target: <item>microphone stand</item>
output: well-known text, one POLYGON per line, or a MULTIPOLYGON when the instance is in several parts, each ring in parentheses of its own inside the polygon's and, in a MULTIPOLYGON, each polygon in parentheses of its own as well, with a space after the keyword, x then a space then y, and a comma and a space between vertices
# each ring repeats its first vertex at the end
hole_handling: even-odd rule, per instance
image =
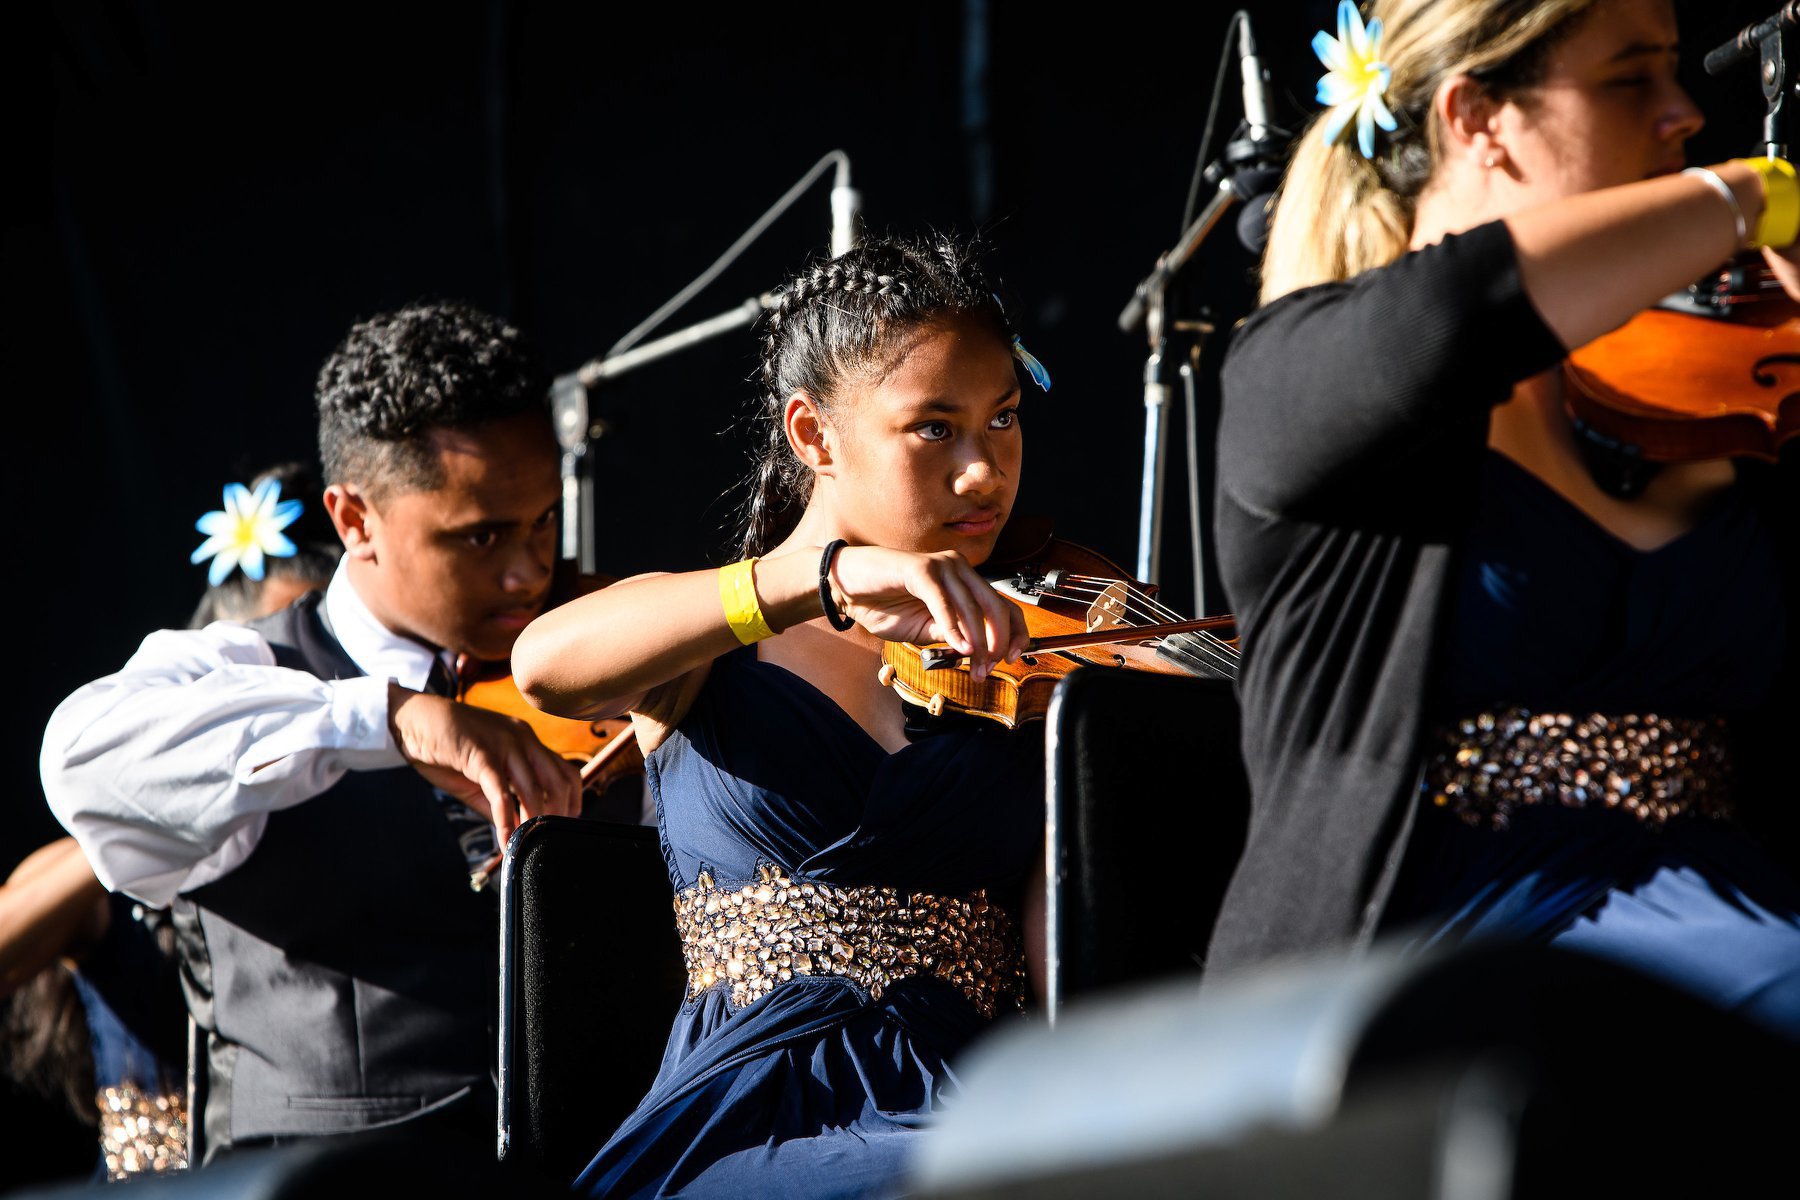
POLYGON ((712 281, 829 169, 836 168, 830 197, 832 216, 831 254, 835 257, 851 249, 861 195, 851 186, 849 158, 841 149, 827 153, 741 236, 709 268, 601 356, 553 380, 550 391, 553 428, 562 452, 562 559, 577 560, 581 573, 597 571, 592 504, 593 493, 591 443, 606 432, 606 423, 592 418, 588 391, 603 382, 707 340, 752 325, 774 300, 768 292, 749 298, 730 310, 640 346, 636 342, 712 281))
POLYGON ((753 324, 772 301, 770 293, 749 298, 730 310, 663 337, 614 355, 596 358, 551 382, 552 424, 562 452, 563 509, 561 558, 578 560, 583 574, 597 571, 593 523, 588 514, 587 493, 591 491, 588 468, 591 443, 606 433, 607 424, 590 416, 589 391, 604 382, 708 340, 753 324))
POLYGON ((1756 60, 1762 93, 1767 106, 1763 132, 1764 152, 1771 157, 1787 158, 1790 95, 1787 86, 1787 44, 1800 25, 1800 0, 1790 0, 1765 21, 1742 29, 1732 40, 1714 49, 1705 56, 1704 67, 1709 75, 1719 75, 1741 62, 1756 60))
MULTIPOLYGON (((1128 333, 1142 324, 1150 348, 1143 375, 1145 418, 1136 577, 1145 582, 1156 582, 1160 576, 1169 411, 1173 382, 1178 371, 1189 393, 1189 413, 1193 415, 1194 364, 1213 326, 1205 322, 1168 322, 1167 293, 1178 275, 1232 207, 1252 198, 1243 182, 1262 155, 1261 147, 1247 141, 1234 142, 1227 152, 1235 167, 1216 161, 1206 169, 1205 178, 1216 185, 1212 195, 1173 248, 1159 257, 1154 270, 1142 281, 1119 318, 1119 326, 1128 333), (1185 350, 1172 344, 1171 330, 1186 343, 1185 350)), ((1195 614, 1206 613, 1198 504, 1197 461, 1190 461, 1190 503, 1194 523, 1195 614)), ((1196 440, 1190 430, 1190 455, 1196 440)))

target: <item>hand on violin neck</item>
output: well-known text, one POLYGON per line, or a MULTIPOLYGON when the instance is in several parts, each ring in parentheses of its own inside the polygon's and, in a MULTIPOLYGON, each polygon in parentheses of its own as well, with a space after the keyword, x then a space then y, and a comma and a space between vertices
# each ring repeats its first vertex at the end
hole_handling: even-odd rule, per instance
POLYGON ((955 551, 917 553, 870 546, 850 546, 840 551, 832 562, 829 581, 834 596, 845 615, 869 633, 884 640, 924 644, 942 642, 969 657, 975 679, 983 678, 997 662, 1014 660, 1025 651, 1029 636, 1019 607, 999 593, 955 551))
POLYGON ((389 683, 389 724, 397 748, 415 770, 433 785, 491 820, 502 848, 523 819, 544 815, 580 815, 581 783, 576 766, 547 749, 528 725, 519 719, 389 683))

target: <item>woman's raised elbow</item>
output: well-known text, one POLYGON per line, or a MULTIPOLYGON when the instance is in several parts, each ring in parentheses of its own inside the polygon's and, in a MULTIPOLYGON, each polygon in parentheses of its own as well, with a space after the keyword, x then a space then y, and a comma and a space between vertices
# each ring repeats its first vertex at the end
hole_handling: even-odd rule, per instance
POLYGON ((565 659, 557 630, 546 627, 544 618, 540 617, 522 630, 512 650, 511 663, 513 680, 521 695, 536 708, 554 715, 575 716, 584 706, 585 697, 576 693, 567 674, 565 659))

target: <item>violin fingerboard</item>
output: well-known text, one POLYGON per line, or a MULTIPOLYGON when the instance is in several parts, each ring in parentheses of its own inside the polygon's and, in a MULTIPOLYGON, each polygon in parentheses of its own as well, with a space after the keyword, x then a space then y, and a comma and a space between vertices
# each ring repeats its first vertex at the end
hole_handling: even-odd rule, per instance
POLYGON ((1203 633, 1182 633, 1162 637, 1156 651, 1158 657, 1176 665, 1194 676, 1231 681, 1236 680, 1236 652, 1217 638, 1203 633))

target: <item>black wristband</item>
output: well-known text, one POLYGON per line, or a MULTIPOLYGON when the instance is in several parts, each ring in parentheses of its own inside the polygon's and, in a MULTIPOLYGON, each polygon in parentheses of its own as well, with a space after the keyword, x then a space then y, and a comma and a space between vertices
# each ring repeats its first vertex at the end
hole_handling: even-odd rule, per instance
POLYGON ((819 593, 823 614, 834 630, 842 632, 852 629, 855 622, 839 611, 833 599, 829 574, 831 565, 836 553, 848 544, 844 539, 831 541, 824 549, 820 563, 819 578, 819 593))

